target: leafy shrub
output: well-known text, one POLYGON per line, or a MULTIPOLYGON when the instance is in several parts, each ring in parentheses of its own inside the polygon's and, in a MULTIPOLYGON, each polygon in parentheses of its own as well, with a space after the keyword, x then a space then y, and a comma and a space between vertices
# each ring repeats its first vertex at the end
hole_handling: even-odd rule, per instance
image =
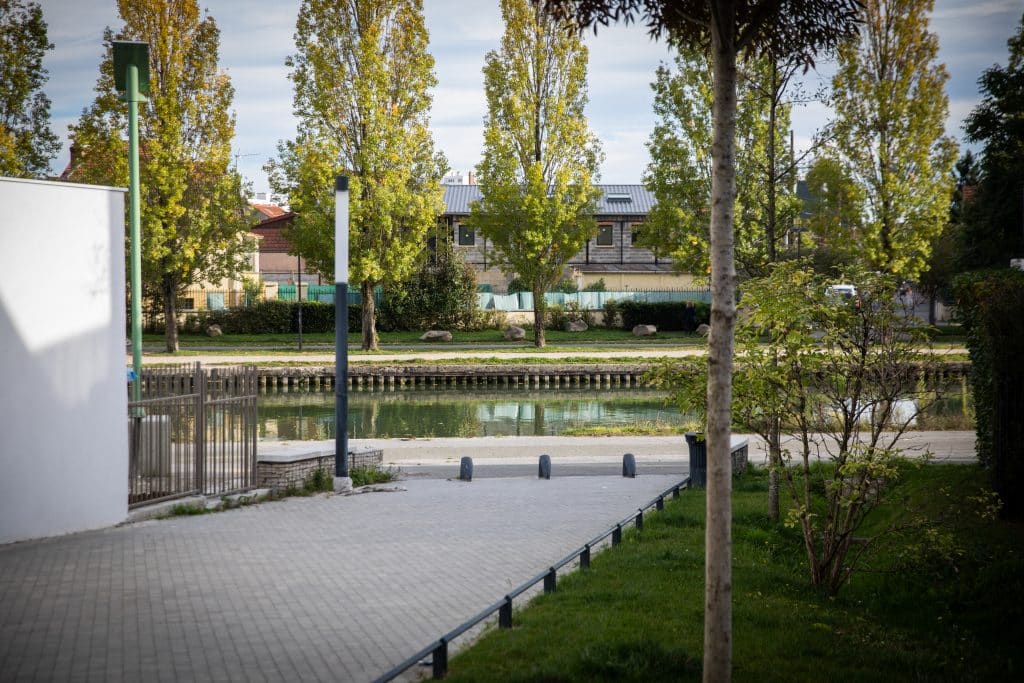
POLYGON ((602 292, 607 291, 607 287, 603 277, 595 282, 588 285, 584 287, 581 291, 596 292, 602 292))
POLYGON ((621 318, 617 300, 612 299, 605 302, 603 306, 603 326, 609 329, 614 329, 620 326, 621 322, 621 318))
POLYGON ((576 283, 573 279, 563 279, 555 285, 555 287, 550 291, 565 293, 575 293, 579 291, 579 289, 576 283))
POLYGON ((1014 270, 969 272, 957 278, 955 284, 958 311, 966 334, 971 363, 971 380, 976 411, 978 456, 981 463, 990 470, 993 487, 1003 499, 1006 516, 1017 518, 1024 516, 1024 414, 1024 370, 1020 360, 1024 354, 1024 272, 1014 270))
POLYGON ((458 254, 441 252, 435 262, 425 262, 401 288, 388 288, 382 301, 380 315, 382 329, 418 330, 423 329, 449 329, 464 330, 473 328, 478 304, 476 276, 473 270, 458 254))
MULTIPOLYGON (((658 330, 669 331, 681 331, 692 332, 701 324, 708 324, 710 317, 710 306, 703 302, 674 302, 652 303, 627 301, 616 302, 616 311, 621 321, 621 327, 628 330, 637 325, 646 324, 651 324, 656 326, 658 330), (687 303, 692 303, 694 307, 694 315, 691 323, 686 314, 687 303)), ((605 314, 609 313, 606 306, 605 314)))
POLYGON ((564 307, 560 305, 550 305, 546 308, 545 315, 545 326, 549 329, 564 329, 569 321, 581 321, 588 325, 588 327, 593 326, 594 322, 592 313, 588 310, 580 308, 579 304, 575 302, 567 302, 564 307))

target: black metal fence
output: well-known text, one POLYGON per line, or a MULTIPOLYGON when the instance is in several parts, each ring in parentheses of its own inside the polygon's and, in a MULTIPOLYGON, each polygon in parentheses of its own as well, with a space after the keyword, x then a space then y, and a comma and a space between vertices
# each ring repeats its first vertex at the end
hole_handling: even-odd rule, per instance
POLYGON ((144 369, 141 378, 141 400, 128 403, 129 451, 129 508, 194 494, 223 495, 251 488, 256 484, 256 460, 258 375, 255 367, 204 369, 197 363, 193 365, 144 369))
POLYGON ((429 656, 434 679, 442 679, 447 675, 448 661, 448 647, 451 642, 497 613, 499 628, 513 628, 513 601, 541 582, 545 593, 550 593, 556 590, 558 571, 574 563, 582 570, 589 569, 591 553, 610 537, 612 547, 621 543, 623 529, 632 524, 638 531, 643 529, 645 512, 651 509, 662 510, 666 496, 677 498, 681 490, 689 486, 690 478, 686 477, 621 521, 609 528, 581 547, 574 550, 557 562, 520 585, 501 599, 408 658, 375 680, 375 683, 385 683, 393 680, 429 656))

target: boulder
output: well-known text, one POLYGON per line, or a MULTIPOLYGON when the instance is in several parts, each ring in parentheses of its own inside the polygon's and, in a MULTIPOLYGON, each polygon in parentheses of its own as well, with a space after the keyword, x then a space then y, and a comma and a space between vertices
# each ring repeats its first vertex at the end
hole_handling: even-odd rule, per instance
POLYGON ((205 334, 209 337, 217 337, 222 336, 223 333, 221 327, 217 324, 212 324, 207 326, 205 330, 205 334))
POLYGON ((523 328, 516 326, 510 326, 504 333, 503 338, 508 341, 521 341, 526 339, 526 333, 523 328))
POLYGON ((707 337, 710 332, 710 326, 706 324, 702 324, 697 327, 696 331, 698 335, 702 336, 707 337))
POLYGON ((565 331, 572 332, 583 332, 588 329, 588 325, 581 320, 568 320, 565 324, 565 331))
POLYGON ((652 325, 636 325, 632 330, 632 334, 637 337, 647 337, 656 335, 657 331, 656 326, 652 325))
POLYGON ((439 330, 429 330, 420 337, 421 341, 432 342, 451 342, 453 338, 451 332, 439 330))

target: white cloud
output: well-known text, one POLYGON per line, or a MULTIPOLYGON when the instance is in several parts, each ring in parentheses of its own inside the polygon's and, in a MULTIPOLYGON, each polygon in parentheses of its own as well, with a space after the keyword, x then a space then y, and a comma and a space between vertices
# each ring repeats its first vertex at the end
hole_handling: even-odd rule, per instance
MULTIPOLYGON (((293 37, 299 0, 201 0, 221 29, 221 66, 230 72, 236 89, 237 136, 232 145, 238 153, 259 153, 259 157, 239 157, 239 168, 256 182, 256 190, 267 189, 260 166, 275 150, 277 141, 295 136, 295 122, 291 114, 292 90, 283 61, 294 50, 293 37)), ((484 109, 482 69, 485 52, 498 46, 502 30, 498 0, 425 0, 425 13, 439 82, 431 118, 437 147, 447 154, 454 167, 466 170, 479 160, 484 109)), ((638 182, 648 159, 644 143, 653 124, 651 83, 657 63, 668 57, 667 47, 651 41, 642 25, 608 27, 585 34, 591 55, 589 80, 590 102, 587 112, 592 127, 601 137, 607 157, 602 173, 606 182, 638 182)), ((1006 61, 1006 39, 1016 30, 1021 14, 1020 0, 937 0, 932 26, 940 38, 940 58, 948 64, 951 77, 947 89, 952 100, 948 131, 960 138, 960 121, 978 101, 976 80, 985 67, 1006 61)), ((66 136, 66 128, 92 100, 104 26, 119 27, 115 3, 84 0, 42 0, 54 48, 44 61, 51 77, 45 89, 53 102, 53 129, 66 136)), ((793 119, 799 148, 825 120, 829 110, 818 102, 796 110, 793 119)), ((52 165, 59 172, 67 161, 66 151, 52 165)), ((824 79, 832 72, 826 65, 824 79)))

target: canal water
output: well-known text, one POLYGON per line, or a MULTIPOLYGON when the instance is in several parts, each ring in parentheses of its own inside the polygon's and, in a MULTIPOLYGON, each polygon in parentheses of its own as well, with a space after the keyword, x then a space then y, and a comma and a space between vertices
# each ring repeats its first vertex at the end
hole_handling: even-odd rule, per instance
MULTIPOLYGON (((567 389, 549 390, 508 389, 500 391, 481 389, 414 389, 380 391, 354 391, 349 393, 349 434, 351 438, 464 437, 513 435, 561 435, 568 429, 600 426, 615 427, 647 423, 674 426, 692 424, 693 416, 683 414, 658 391, 641 389, 567 389)), ((334 391, 294 390, 262 393, 258 400, 260 440, 321 440, 334 438, 334 391)), ((972 429, 973 411, 965 388, 957 381, 917 421, 920 429, 972 429)))

